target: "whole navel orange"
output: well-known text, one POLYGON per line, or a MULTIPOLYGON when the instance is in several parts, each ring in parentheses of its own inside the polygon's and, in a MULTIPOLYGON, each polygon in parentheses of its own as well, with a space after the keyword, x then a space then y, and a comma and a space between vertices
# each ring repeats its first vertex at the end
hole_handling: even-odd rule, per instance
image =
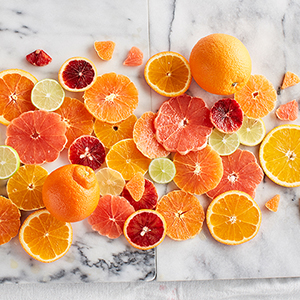
POLYGON ((191 52, 189 61, 191 70, 192 76, 199 86, 211 93, 221 95, 228 95, 233 94, 244 86, 245 86, 250 77, 252 66, 250 55, 244 44, 237 38, 227 34, 215 33, 201 38, 194 46, 191 52))
POLYGON ((43 186, 42 192, 44 204, 50 213, 59 220, 66 222, 75 222, 83 220, 93 212, 97 206, 100 196, 100 188, 95 173, 90 167, 73 164, 69 164, 58 168, 49 174, 43 186))

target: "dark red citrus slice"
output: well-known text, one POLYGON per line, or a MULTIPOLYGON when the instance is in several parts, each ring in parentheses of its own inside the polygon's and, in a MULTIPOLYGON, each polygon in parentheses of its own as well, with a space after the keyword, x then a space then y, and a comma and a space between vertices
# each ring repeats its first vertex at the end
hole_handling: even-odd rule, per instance
POLYGON ((6 145, 10 146, 18 152, 21 162, 25 164, 42 164, 48 162, 52 162, 57 159, 60 153, 64 148, 67 141, 66 134, 66 124, 61 120, 61 116, 57 113, 40 110, 29 111, 22 114, 18 117, 12 120, 8 126, 6 133, 7 137, 6 141, 6 145))
POLYGON ((124 224, 127 218, 134 212, 134 208, 130 204, 124 197, 114 196, 108 194, 100 198, 98 205, 92 214, 88 218, 88 222, 92 227, 92 229, 99 232, 99 234, 106 236, 111 239, 118 238, 121 234, 122 236, 124 224))
POLYGON ((243 120, 243 112, 239 104, 236 100, 229 98, 224 98, 226 99, 221 99, 216 102, 211 109, 210 114, 211 121, 216 128, 220 131, 224 133, 231 133, 235 132, 242 126, 243 120))
POLYGON ((183 155, 184 155, 191 151, 195 151, 203 149, 207 143, 207 137, 211 134, 213 126, 209 116, 210 112, 203 99, 196 97, 194 97, 184 94, 180 96, 171 98, 162 104, 154 121, 154 126, 156 130, 156 137, 159 143, 163 145, 165 149, 171 152, 178 152, 183 155))
POLYGON ((158 199, 158 194, 155 185, 150 181, 151 180, 145 179, 145 189, 143 194, 139 201, 134 200, 131 195, 130 193, 125 186, 122 193, 122 196, 125 197, 134 208, 135 210, 146 209, 154 209, 156 206, 158 199))
POLYGON ((138 249, 146 250, 151 249, 157 246, 162 242, 165 237, 166 233, 166 223, 164 218, 161 214, 156 211, 147 209, 143 209, 135 212, 129 216, 124 225, 124 233, 125 237, 130 244, 134 247, 138 249))
POLYGON ((220 182, 215 188, 211 190, 206 193, 209 197, 214 199, 219 195, 225 192, 232 190, 236 190, 244 192, 251 196, 253 199, 255 196, 255 191, 258 185, 263 179, 264 174, 261 168, 257 162, 256 158, 252 152, 245 150, 237 149, 234 153, 228 156, 222 156, 223 171, 223 175, 220 182))
POLYGON ((70 146, 68 150, 68 158, 71 164, 78 164, 90 167, 94 170, 96 170, 101 167, 105 160, 106 153, 105 152, 105 148, 100 140, 96 137, 88 135, 83 135, 74 140, 70 146))
POLYGON ((45 66, 49 64, 52 60, 52 59, 44 50, 38 49, 33 52, 29 54, 26 56, 26 60, 33 65, 38 66, 45 66))

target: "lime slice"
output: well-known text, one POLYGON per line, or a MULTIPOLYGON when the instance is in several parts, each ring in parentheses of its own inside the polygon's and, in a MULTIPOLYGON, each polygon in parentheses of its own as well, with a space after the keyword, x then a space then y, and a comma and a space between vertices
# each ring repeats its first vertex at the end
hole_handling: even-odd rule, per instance
POLYGON ((242 126, 237 132, 239 136, 240 140, 240 143, 247 146, 254 146, 259 144, 263 139, 266 133, 266 130, 265 125, 262 119, 255 119, 249 118, 245 115, 244 118, 242 126))
POLYGON ((239 137, 237 133, 235 132, 230 134, 226 133, 223 133, 219 131, 215 128, 209 137, 209 143, 212 148, 216 151, 217 151, 219 155, 224 156, 230 155, 236 151, 240 144, 239 137))
POLYGON ((96 172, 96 176, 100 187, 100 193, 102 196, 108 194, 115 196, 113 195, 120 195, 125 185, 125 181, 121 174, 117 171, 109 168, 103 168, 96 172))
POLYGON ((34 106, 38 108, 38 109, 42 109, 48 111, 53 111, 59 108, 62 104, 64 100, 65 94, 64 90, 63 89, 59 83, 55 80, 51 79, 45 79, 38 81, 34 86, 31 93, 31 100, 34 106))
POLYGON ((172 181, 175 176, 176 172, 176 169, 174 164, 173 161, 167 158, 156 158, 151 161, 151 162, 149 166, 149 174, 152 180, 157 183, 164 184, 169 182, 172 181))
POLYGON ((10 177, 19 169, 20 165, 20 159, 18 154, 13 148, 9 146, 1 145, 0 148, 0 179, 7 179, 10 177))

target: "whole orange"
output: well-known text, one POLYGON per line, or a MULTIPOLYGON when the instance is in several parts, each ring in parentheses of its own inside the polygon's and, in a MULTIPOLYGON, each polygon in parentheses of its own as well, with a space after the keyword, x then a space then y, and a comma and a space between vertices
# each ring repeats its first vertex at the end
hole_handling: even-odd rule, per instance
POLYGON ((100 188, 94 171, 90 167, 74 164, 69 164, 58 168, 49 174, 43 186, 42 193, 43 199, 45 206, 51 214, 59 220, 66 222, 76 222, 84 219, 90 215, 96 208, 100 198, 100 188))
POLYGON ((196 43, 191 52, 189 60, 192 76, 199 86, 211 93, 221 95, 228 95, 233 94, 244 86, 245 86, 249 79, 251 74, 252 65, 250 55, 246 47, 240 40, 233 36, 227 34, 215 33, 202 38, 196 43))

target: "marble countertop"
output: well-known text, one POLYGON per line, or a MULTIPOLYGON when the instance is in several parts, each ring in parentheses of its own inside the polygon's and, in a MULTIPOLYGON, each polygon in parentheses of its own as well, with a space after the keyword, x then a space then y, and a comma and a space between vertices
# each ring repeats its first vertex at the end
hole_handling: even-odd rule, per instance
MULTIPOLYGON (((131 46, 138 46, 144 52, 144 62, 155 53, 169 50, 181 53, 188 59, 193 45, 202 37, 212 33, 222 32, 236 36, 247 46, 252 59, 252 74, 261 74, 267 77, 277 90, 281 83, 285 72, 290 71, 300 75, 300 61, 298 57, 300 42, 299 22, 300 6, 297 1, 245 1, 155 0, 56 1, 48 0, 32 2, 28 0, 0 1, 0 70, 15 68, 27 70, 39 79, 48 78, 57 79, 57 72, 64 61, 73 56, 84 56, 93 60, 100 74, 112 71, 129 76, 139 89, 139 105, 135 113, 139 117, 143 112, 151 110, 155 112, 166 98, 150 90, 143 77, 143 67, 127 67, 122 65, 131 46), (101 61, 92 47, 95 40, 114 40, 116 44, 113 60, 107 62, 101 61), (31 65, 25 60, 25 55, 41 47, 51 55, 53 60, 48 66, 39 68, 31 65)), ((113 241, 98 236, 89 229, 85 221, 74 225, 75 240, 69 253, 57 262, 49 265, 36 262, 24 254, 16 239, 0 247, 0 256, 4 258, 0 262, 0 283, 89 283, 116 281, 168 281, 269 278, 283 278, 300 277, 299 233, 300 227, 299 204, 300 188, 282 188, 265 178, 258 188, 255 199, 262 210, 262 224, 258 235, 251 241, 239 246, 225 246, 213 240, 205 226, 197 237, 189 241, 175 242, 167 238, 156 249, 144 252, 130 247, 123 238, 113 241), (276 193, 281 195, 280 207, 276 214, 264 209, 264 203, 276 193)), ((208 94, 193 81, 188 93, 203 98, 209 106, 222 96, 208 94)), ((281 92, 278 96, 277 105, 300 97, 300 84, 281 92)), ((267 130, 282 123, 271 114, 264 119, 267 130)), ((160 196, 173 189, 174 185, 164 186, 156 185, 160 196)), ((64 163, 64 153, 58 161, 46 167, 51 170, 64 163)), ((200 203, 206 208, 208 204, 207 196, 199 196, 200 203)), ((257 156, 257 148, 251 149, 257 156)), ((1 142, 6 138, 2 133, 1 142)), ((299 120, 291 123, 300 124, 299 120)))

